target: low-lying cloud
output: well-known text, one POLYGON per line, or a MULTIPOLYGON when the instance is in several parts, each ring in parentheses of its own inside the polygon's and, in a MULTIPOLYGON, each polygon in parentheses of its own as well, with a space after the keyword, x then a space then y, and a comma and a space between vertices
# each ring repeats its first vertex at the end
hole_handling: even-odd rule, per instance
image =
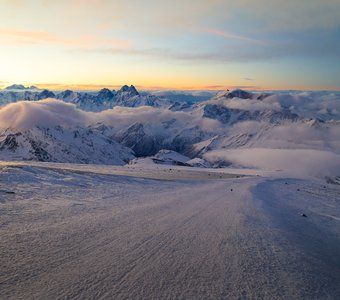
POLYGON ((224 160, 243 167, 248 167, 271 171, 280 171, 287 172, 292 175, 301 176, 336 176, 340 175, 340 155, 331 152, 311 149, 278 149, 256 148, 251 148, 249 149, 236 149, 211 151, 206 154, 205 157, 208 161, 215 162, 220 160, 224 160))
MULTIPOLYGON (((302 117, 309 118, 319 118, 323 120, 332 119, 340 119, 340 92, 310 92, 292 91, 290 92, 269 92, 270 95, 261 100, 257 99, 235 99, 237 98, 230 99, 216 98, 219 100, 212 100, 217 101, 227 107, 233 109, 237 109, 253 111, 260 110, 271 110, 278 111, 284 108, 286 108, 302 117)), ((254 94, 257 96, 263 92, 258 92, 254 94)))
POLYGON ((223 102, 224 106, 225 106, 231 109, 237 109, 251 111, 256 111, 271 110, 278 111, 282 108, 279 102, 274 99, 270 98, 267 98, 262 101, 260 101, 256 99, 236 99, 224 100, 223 102))
POLYGON ((86 113, 76 108, 75 105, 66 103, 55 99, 48 99, 40 101, 21 101, 9 104, 0 109, 0 128, 5 129, 9 128, 23 130, 32 128, 36 126, 54 126, 58 125, 63 126, 76 126, 85 125, 90 122, 91 117, 86 113))
POLYGON ((197 127, 206 132, 214 132, 218 133, 220 130, 220 124, 217 120, 202 118, 198 116, 183 112, 173 112, 169 110, 144 106, 135 108, 121 107, 118 106, 111 109, 96 113, 94 112, 86 112, 79 109, 73 104, 54 99, 47 99, 39 101, 21 101, 9 104, 0 109, 0 128, 5 129, 9 128, 21 130, 31 129, 36 126, 44 126, 46 127, 59 125, 69 127, 84 126, 88 126, 95 123, 102 123, 113 127, 116 131, 127 128, 136 123, 142 123, 149 134, 164 134, 164 128, 170 128, 174 123, 177 128, 197 127))

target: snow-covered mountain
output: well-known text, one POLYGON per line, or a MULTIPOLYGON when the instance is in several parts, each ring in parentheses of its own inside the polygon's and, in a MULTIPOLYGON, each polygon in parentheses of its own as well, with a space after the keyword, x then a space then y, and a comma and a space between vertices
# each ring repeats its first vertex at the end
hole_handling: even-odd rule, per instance
POLYGON ((186 124, 187 127, 182 127, 182 123, 174 114, 174 118, 169 121, 165 120, 157 125, 150 123, 147 119, 143 121, 134 123, 126 128, 125 126, 119 130, 120 126, 114 127, 108 127, 102 124, 92 125, 94 129, 99 130, 104 134, 110 137, 123 145, 132 149, 137 156, 151 156, 156 154, 159 150, 166 149, 184 153, 191 149, 191 146, 195 143, 210 137, 212 132, 205 130, 194 124, 186 124))
POLYGON ((4 89, 7 90, 20 90, 18 91, 23 90, 37 90, 39 89, 35 86, 25 87, 24 85, 20 84, 14 84, 9 86, 8 86, 4 89))
POLYGON ((226 125, 231 125, 243 121, 263 121, 271 123, 281 123, 287 121, 295 121, 300 117, 288 107, 282 106, 278 103, 268 102, 264 99, 270 96, 267 94, 260 94, 256 95, 242 90, 236 90, 229 92, 231 91, 217 93, 217 95, 210 100, 197 104, 197 112, 207 118, 215 119, 226 125))
POLYGON ((48 90, 45 90, 25 88, 21 89, 22 88, 16 89, 9 89, 1 91, 0 92, 0 106, 19 101, 20 100, 36 101, 45 99, 50 98, 55 98, 56 95, 52 92, 48 90))
MULTIPOLYGON (((329 153, 340 154, 340 130, 339 93, 252 93, 240 90, 220 92, 210 100, 197 103, 174 103, 164 106, 155 95, 141 94, 132 86, 123 86, 119 91, 104 89, 96 93, 65 91, 54 96, 60 100, 51 99, 39 101, 33 97, 32 91, 25 91, 21 94, 30 95, 32 101, 26 101, 9 104, 0 109, 0 127, 4 131, 0 144, 0 159, 30 159, 54 161, 83 162, 122 164, 134 158, 133 153, 138 157, 148 157, 153 161, 158 160, 159 151, 175 151, 191 160, 193 166, 213 166, 220 167, 232 165, 243 165, 238 161, 231 159, 229 155, 233 150, 258 149, 286 150, 302 150, 325 151, 329 153), (105 107, 110 109, 101 110, 105 107)), ((49 91, 38 91, 37 99, 49 91)))
POLYGON ((32 129, 20 131, 8 129, 1 133, 0 138, 0 160, 32 160, 56 162, 86 163, 123 165, 135 157, 132 150, 121 145, 96 131, 94 131, 89 128, 74 128, 72 129, 59 126, 49 128, 37 127, 32 129))
POLYGON ((75 92, 68 90, 60 93, 56 95, 56 98, 67 102, 76 104, 80 108, 86 111, 101 111, 115 107, 113 106, 132 107, 146 106, 159 107, 166 106, 169 104, 168 101, 159 99, 158 97, 148 94, 140 94, 133 85, 129 86, 125 85, 117 91, 105 88, 101 90, 97 93, 93 93, 75 92))
POLYGON ((162 149, 156 154, 152 156, 134 159, 129 162, 130 165, 141 164, 156 164, 167 165, 186 166, 191 166, 190 162, 190 158, 183 155, 177 152, 170 150, 162 149))
POLYGON ((47 90, 41 90, 34 87, 25 88, 23 85, 11 85, 0 92, 0 105, 3 105, 21 100, 35 101, 50 98, 55 98, 68 103, 73 103, 79 108, 86 111, 101 111, 115 107, 113 106, 134 107, 144 106, 163 107, 170 105, 170 101, 166 99, 161 99, 156 96, 146 93, 140 94, 133 85, 129 86, 125 85, 117 91, 105 88, 96 93, 97 92, 86 92, 67 90, 60 92, 54 92, 47 90))

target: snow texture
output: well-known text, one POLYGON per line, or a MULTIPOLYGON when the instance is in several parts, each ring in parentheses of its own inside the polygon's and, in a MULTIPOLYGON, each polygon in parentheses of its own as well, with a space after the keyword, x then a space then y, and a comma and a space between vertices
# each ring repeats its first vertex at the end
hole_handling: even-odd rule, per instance
MULTIPOLYGON (((118 167, 30 162, 22 163, 3 163, 0 167, 0 254, 0 299, 49 299, 62 298, 93 299, 337 299, 340 293, 340 206, 339 200, 340 186, 313 179, 279 178, 280 172, 271 177, 229 175, 226 170, 194 169, 182 167, 150 166, 146 168, 138 166, 118 167)), ((252 171, 242 170, 244 174, 257 174, 252 171)))

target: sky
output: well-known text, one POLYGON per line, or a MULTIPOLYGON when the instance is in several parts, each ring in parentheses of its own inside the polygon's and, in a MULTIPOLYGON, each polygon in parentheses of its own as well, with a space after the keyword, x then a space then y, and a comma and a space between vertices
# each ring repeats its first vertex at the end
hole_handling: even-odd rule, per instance
POLYGON ((57 0, 0 0, 0 88, 15 83, 54 89, 74 88, 89 89, 98 89, 102 87, 115 87, 125 84, 132 84, 142 89, 222 89, 238 87, 253 90, 294 90, 340 90, 340 0, 208 0, 174 0, 170 1, 152 0, 57 0))

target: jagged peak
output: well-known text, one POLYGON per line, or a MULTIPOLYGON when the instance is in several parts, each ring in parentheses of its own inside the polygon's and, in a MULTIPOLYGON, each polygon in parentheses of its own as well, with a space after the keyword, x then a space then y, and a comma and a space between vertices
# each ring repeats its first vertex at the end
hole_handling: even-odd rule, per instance
POLYGON ((53 98, 54 96, 55 98, 55 94, 53 92, 46 89, 44 89, 44 90, 40 92, 40 96, 53 98))
POLYGON ((103 89, 99 90, 99 94, 101 92, 111 92, 111 90, 107 88, 101 88, 103 89))
POLYGON ((132 95, 139 95, 139 93, 136 88, 132 85, 128 86, 129 85, 126 85, 122 86, 120 90, 117 92, 126 92, 132 95))
POLYGON ((68 96, 74 93, 77 93, 71 90, 67 89, 68 90, 65 90, 59 93, 61 94, 58 95, 67 96, 68 96))
POLYGON ((97 95, 100 96, 113 97, 114 95, 114 91, 111 91, 111 90, 107 88, 104 88, 100 90, 97 95))

